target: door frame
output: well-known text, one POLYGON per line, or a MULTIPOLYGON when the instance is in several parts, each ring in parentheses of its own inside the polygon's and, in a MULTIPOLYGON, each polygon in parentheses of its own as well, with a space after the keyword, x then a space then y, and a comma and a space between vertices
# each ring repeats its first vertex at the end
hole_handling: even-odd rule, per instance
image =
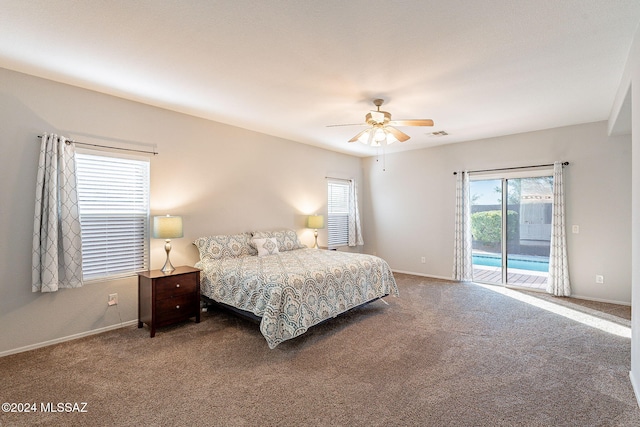
POLYGON ((520 168, 516 171, 509 170, 480 172, 470 172, 469 177, 470 181, 500 180, 501 184, 501 275, 501 282, 497 285, 520 287, 518 284, 513 285, 508 283, 508 243, 507 232, 508 210, 509 203, 508 200, 508 181, 523 178, 533 178, 553 176, 553 165, 548 166, 528 168, 520 168))

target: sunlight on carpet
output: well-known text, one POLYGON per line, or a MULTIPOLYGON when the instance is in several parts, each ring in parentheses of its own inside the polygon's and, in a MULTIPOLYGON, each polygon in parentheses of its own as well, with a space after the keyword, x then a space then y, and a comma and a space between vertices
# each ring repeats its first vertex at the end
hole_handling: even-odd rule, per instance
POLYGON ((531 305, 597 329, 625 338, 631 338, 631 328, 584 312, 527 295, 521 293, 504 287, 484 284, 474 282, 473 284, 531 305))

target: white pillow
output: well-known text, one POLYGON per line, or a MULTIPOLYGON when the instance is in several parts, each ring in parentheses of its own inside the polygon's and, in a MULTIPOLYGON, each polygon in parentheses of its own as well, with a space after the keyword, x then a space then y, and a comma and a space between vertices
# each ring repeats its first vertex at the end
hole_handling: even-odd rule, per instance
POLYGON ((258 251, 258 256, 272 255, 279 252, 276 237, 271 237, 269 238, 256 238, 252 239, 253 242, 258 251))

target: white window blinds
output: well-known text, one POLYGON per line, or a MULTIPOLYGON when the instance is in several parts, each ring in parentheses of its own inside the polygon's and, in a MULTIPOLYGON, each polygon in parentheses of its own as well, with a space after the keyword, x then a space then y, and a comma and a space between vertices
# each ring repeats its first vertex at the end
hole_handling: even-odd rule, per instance
POLYGON ((349 196, 349 182, 339 181, 328 181, 328 216, 327 220, 328 240, 328 247, 331 249, 348 244, 348 234, 349 196))
POLYGON ((76 153, 76 161, 80 217, 82 236, 82 250, 83 276, 84 280, 131 275, 138 271, 147 270, 149 261, 149 251, 147 235, 149 216, 149 161, 145 159, 135 159, 83 153, 76 153))

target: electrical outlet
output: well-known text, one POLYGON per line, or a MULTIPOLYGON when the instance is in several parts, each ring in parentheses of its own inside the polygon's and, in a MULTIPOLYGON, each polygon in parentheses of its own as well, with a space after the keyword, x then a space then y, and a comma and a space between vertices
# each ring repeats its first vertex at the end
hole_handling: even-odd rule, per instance
POLYGON ((572 233, 577 234, 579 234, 580 230, 579 229, 579 225, 573 225, 572 228, 572 233))
POLYGON ((604 276, 602 275, 596 275, 595 278, 595 282, 599 284, 603 284, 604 282, 604 276))
POLYGON ((426 257, 422 256, 424 257, 421 257, 421 263, 424 263, 422 264, 426 263, 426 257))
POLYGON ((118 294, 116 293, 112 293, 114 294, 109 294, 108 299, 108 306, 118 305, 118 294))

